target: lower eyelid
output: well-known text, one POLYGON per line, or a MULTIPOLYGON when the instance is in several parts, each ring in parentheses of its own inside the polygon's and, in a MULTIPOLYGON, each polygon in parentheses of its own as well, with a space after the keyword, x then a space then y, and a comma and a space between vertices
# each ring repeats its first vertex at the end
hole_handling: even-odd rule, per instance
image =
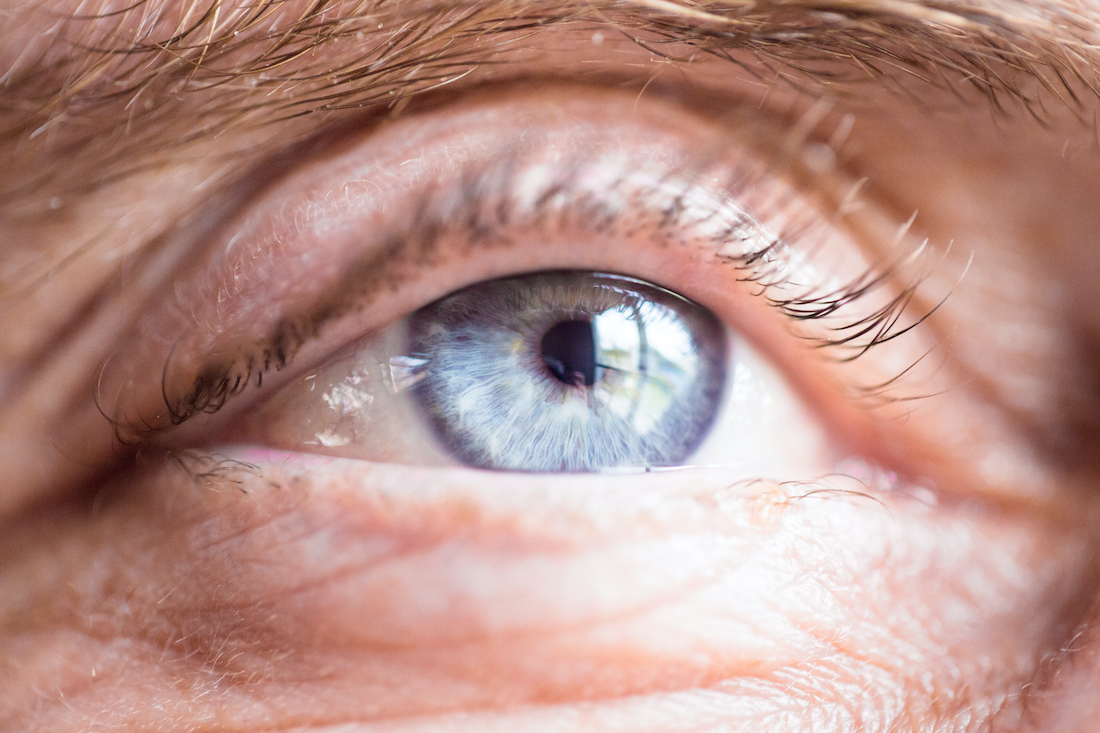
MULTIPOLYGON (((814 699, 823 710, 850 710, 856 702, 897 715, 908 704, 954 700, 949 692, 966 683, 965 705, 992 704, 1002 686, 1020 687, 1034 671, 1050 638, 1018 629, 1049 629, 1075 596, 1073 581, 1087 561, 1079 535, 1024 532, 1021 520, 911 504, 901 497, 848 495, 826 481, 802 485, 730 484, 722 473, 694 471, 626 477, 524 477, 445 469, 414 469, 319 458, 302 467, 300 456, 238 451, 231 456, 263 466, 253 470, 223 462, 148 466, 132 478, 139 489, 103 500, 94 524, 109 541, 97 552, 68 555, 54 567, 73 570, 82 610, 116 603, 109 584, 97 586, 95 580, 123 572, 129 580, 127 623, 150 641, 148 654, 136 645, 127 664, 171 666, 171 681, 149 674, 145 693, 164 700, 181 679, 192 693, 206 688, 207 663, 232 684, 215 695, 226 726, 269 696, 292 703, 281 684, 311 691, 317 664, 328 670, 326 705, 303 712, 303 723, 410 716, 414 690, 430 685, 436 702, 415 712, 421 715, 500 704, 541 705, 716 686, 735 698, 761 693, 755 683, 787 679, 786 702, 827 678, 848 692, 814 699), (372 690, 340 695, 340 682, 373 680, 372 690), (939 669, 947 648, 954 657, 951 674, 939 669)), ((94 698, 72 695, 72 706, 95 704, 94 698)))

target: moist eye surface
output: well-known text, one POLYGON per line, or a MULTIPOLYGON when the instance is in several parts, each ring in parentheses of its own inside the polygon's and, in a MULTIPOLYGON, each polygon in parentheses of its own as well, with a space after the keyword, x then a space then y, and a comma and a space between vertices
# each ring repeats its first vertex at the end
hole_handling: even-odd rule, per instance
POLYGON ((448 295, 418 311, 409 322, 409 352, 428 365, 413 393, 441 443, 457 460, 474 467, 521 471, 584 472, 610 468, 675 466, 684 462, 700 445, 713 424, 725 384, 728 345, 723 325, 708 311, 674 293, 635 279, 600 273, 562 271, 505 278, 480 283, 448 295))

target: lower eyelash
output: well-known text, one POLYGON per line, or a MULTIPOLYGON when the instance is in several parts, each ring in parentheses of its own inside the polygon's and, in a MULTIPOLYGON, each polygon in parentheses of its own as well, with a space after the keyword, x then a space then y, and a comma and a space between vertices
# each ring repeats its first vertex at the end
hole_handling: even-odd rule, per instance
MULTIPOLYGON (((857 459, 847 459, 837 467, 837 471, 802 479, 781 481, 761 477, 740 479, 727 487, 731 491, 739 487, 749 488, 759 484, 771 484, 782 491, 775 496, 777 504, 789 504, 809 500, 836 501, 869 501, 889 510, 884 498, 889 496, 891 502, 909 502, 927 507, 937 505, 937 496, 928 489, 901 481, 897 474, 857 459)), ((248 493, 243 486, 247 478, 264 480, 265 470, 259 465, 223 455, 196 450, 166 451, 164 457, 191 480, 196 487, 217 490, 226 488, 248 493)), ((654 468, 666 472, 690 471, 691 467, 654 468)), ((282 489, 281 483, 267 479, 267 485, 273 489, 282 489)))
POLYGON ((764 198, 760 192, 777 189, 765 169, 745 165, 724 174, 724 186, 703 185, 699 182, 714 171, 714 164, 638 172, 620 162, 613 176, 591 162, 601 159, 590 150, 579 150, 564 164, 523 167, 523 151, 511 148, 489 166, 464 172, 457 181, 426 188, 409 209, 411 216, 390 230, 368 257, 350 263, 329 295, 299 317, 282 320, 273 333, 231 358, 205 364, 183 394, 172 394, 170 386, 171 357, 165 367, 163 396, 171 425, 179 425, 198 413, 213 413, 250 385, 260 386, 265 372, 283 370, 303 344, 315 336, 323 324, 370 304, 386 287, 393 288, 434 260, 445 236, 457 240, 462 253, 511 245, 507 231, 526 227, 548 236, 563 231, 627 238, 646 232, 659 247, 696 246, 723 266, 735 268, 741 281, 760 283, 760 296, 794 322, 827 320, 832 335, 813 337, 818 347, 842 350, 840 361, 853 361, 878 345, 897 338, 928 318, 938 305, 914 319, 905 320, 924 275, 919 272, 899 287, 896 281, 923 253, 923 246, 884 264, 874 265, 845 284, 827 288, 815 284, 786 296, 798 245, 827 223, 793 195, 764 198), (887 287, 899 288, 896 296, 868 314, 854 307, 871 293, 887 287), (758 220, 790 220, 780 232, 772 233, 758 220), (736 201, 749 199, 757 216, 750 215, 736 201), (727 198, 718 201, 715 189, 727 198))

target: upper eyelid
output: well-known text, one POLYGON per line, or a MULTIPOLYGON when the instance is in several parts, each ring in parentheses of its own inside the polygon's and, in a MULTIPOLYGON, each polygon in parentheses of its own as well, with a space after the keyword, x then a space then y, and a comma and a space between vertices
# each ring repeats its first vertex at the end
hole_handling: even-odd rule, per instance
MULTIPOLYGON (((339 281, 327 294, 303 311, 282 320, 244 367, 245 372, 227 377, 224 369, 216 364, 204 372, 196 391, 182 399, 183 411, 172 411, 173 423, 182 422, 195 413, 216 410, 226 398, 270 370, 283 368, 303 344, 315 336, 325 323, 366 305, 385 287, 394 288, 413 275, 399 271, 409 260, 431 257, 430 251, 444 231, 465 237, 465 246, 472 250, 492 245, 491 237, 511 224, 506 211, 512 209, 503 195, 515 182, 507 177, 509 157, 502 156, 504 178, 493 171, 460 188, 462 194, 456 199, 448 195, 443 205, 427 191, 413 207, 416 213, 411 220, 395 227, 396 234, 384 235, 380 246, 346 264, 339 281)), ((730 262, 744 262, 747 269, 771 253, 777 259, 779 250, 786 246, 778 236, 767 245, 739 255, 725 257, 730 262)), ((549 184, 547 195, 565 192, 571 173, 565 172, 559 184, 549 184)), ((545 200, 537 202, 527 221, 538 220, 545 209, 545 200)), ((659 223, 659 228, 675 229, 679 222, 671 218, 659 223)), ((736 224, 747 230, 757 225, 747 219, 736 224)), ((717 240, 714 247, 719 248, 726 242, 717 240)))
MULTIPOLYGON (((207 360, 205 364, 183 361, 182 365, 174 363, 175 351, 163 364, 165 369, 161 383, 163 399, 161 411, 168 406, 170 422, 182 422, 197 411, 212 411, 220 407, 231 394, 247 385, 250 380, 260 381, 268 369, 277 368, 285 364, 292 352, 308 340, 321 324, 345 313, 356 304, 357 296, 360 304, 365 292, 359 279, 366 273, 378 282, 381 262, 387 258, 378 258, 376 254, 379 244, 385 250, 385 233, 379 235, 376 231, 371 238, 376 248, 360 258, 358 266, 343 264, 345 269, 340 278, 354 290, 359 290, 351 298, 327 295, 339 291, 330 287, 322 297, 296 316, 290 314, 275 324, 275 329, 258 340, 255 334, 248 338, 243 351, 237 351, 231 346, 228 351, 223 346, 220 357, 216 352, 208 352, 214 357, 213 361, 207 360), (191 392, 180 395, 177 374, 170 375, 167 369, 181 367, 184 374, 189 369, 195 369, 198 376, 190 385, 191 392)), ((412 207, 418 215, 413 217, 414 223, 418 218, 426 235, 422 240, 431 243, 433 232, 437 234, 443 219, 454 218, 456 200, 446 191, 433 199, 433 194, 440 194, 429 190, 419 197, 419 207, 412 207)), ((742 247, 739 255, 730 258, 733 262, 746 266, 745 279, 758 279, 770 271, 756 256, 777 246, 782 250, 785 246, 780 236, 754 249, 742 247)), ((475 177, 479 186, 499 187, 515 172, 509 170, 511 157, 505 156, 495 161, 487 174, 484 168, 478 169, 482 175, 475 177)), ((707 154, 705 150, 695 159, 702 162, 692 165, 684 165, 682 160, 679 169, 674 165, 666 166, 666 173, 673 177, 677 174, 705 175, 707 154)), ((157 416, 143 417, 135 423, 131 411, 128 419, 116 420, 116 426, 126 434, 138 427, 138 435, 145 429, 140 426, 158 424, 157 416)), ((485 205, 492 196, 467 196, 457 202, 467 204, 467 213, 485 205)), ((291 224, 300 225, 304 223, 297 218, 304 207, 291 203, 289 207, 282 210, 291 224)), ((397 238, 407 237, 413 229, 407 219, 393 227, 392 231, 397 238)), ((762 162, 758 157, 750 156, 745 160, 757 166, 755 174, 764 176, 778 172, 758 165, 762 162)), ((751 178, 743 176, 734 182, 732 191, 735 196, 738 190, 737 185, 747 188, 755 181, 751 178)), ((190 289, 199 291, 200 297, 210 297, 214 295, 210 290, 211 282, 196 289, 194 281, 190 289)), ((409 254, 409 248, 397 246, 401 243, 394 239, 393 252, 409 254)), ((247 217, 263 219, 263 207, 258 212, 254 212, 247 217)), ((110 404, 104 404, 105 412, 112 417, 126 412, 112 414, 110 404)), ((341 165, 341 154, 330 158, 341 165)), ((750 222, 741 221, 742 225, 752 229, 750 222)), ((342 184, 337 183, 335 187, 328 190, 338 190, 342 184)), ((804 300, 803 305, 808 306, 812 301, 804 300)), ((783 201, 775 201, 775 205, 784 205, 783 201)), ((673 222, 669 222, 669 229, 674 230, 673 222)), ((729 144, 735 138, 726 138, 729 144)), ((628 275, 640 274, 623 271, 628 275)), ((757 197, 758 204, 765 201, 757 197)), ((574 151, 579 155, 584 151, 574 151)), ((187 352, 182 348, 179 353, 187 352)), ((346 297, 348 288, 344 288, 346 297)), ((233 307, 231 301, 227 307, 233 307)))

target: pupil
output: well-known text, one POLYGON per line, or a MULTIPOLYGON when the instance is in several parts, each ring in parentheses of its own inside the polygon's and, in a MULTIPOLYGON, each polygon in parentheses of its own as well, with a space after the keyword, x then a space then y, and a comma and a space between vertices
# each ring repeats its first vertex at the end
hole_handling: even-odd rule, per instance
POLYGON ((552 375, 564 383, 577 386, 591 386, 595 383, 596 363, 595 335, 592 322, 586 320, 566 320, 558 323, 549 329, 543 337, 541 344, 542 357, 552 375))

